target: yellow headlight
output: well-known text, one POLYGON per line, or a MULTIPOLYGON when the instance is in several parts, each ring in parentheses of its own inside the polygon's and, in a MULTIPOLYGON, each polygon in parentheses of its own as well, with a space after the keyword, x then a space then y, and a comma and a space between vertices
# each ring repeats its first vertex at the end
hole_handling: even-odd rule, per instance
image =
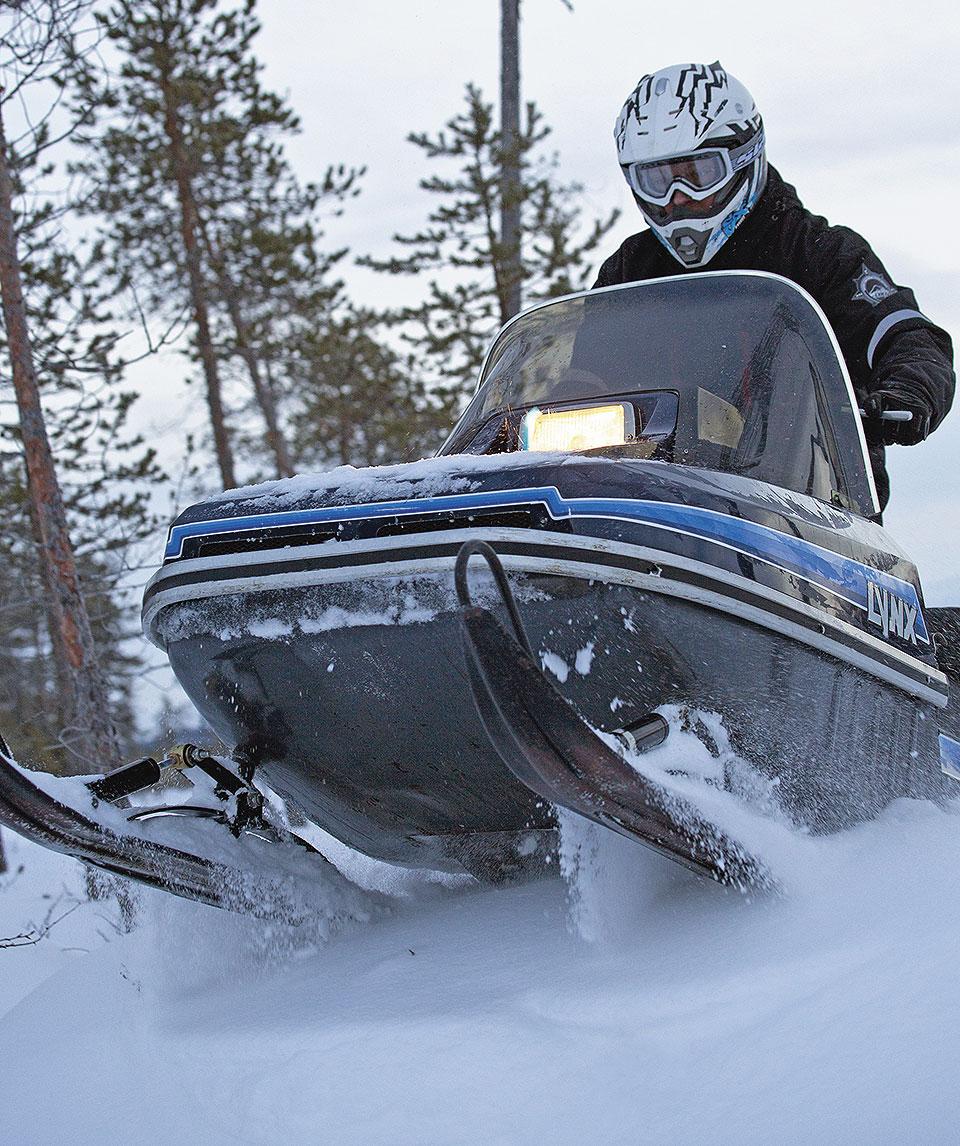
POLYGON ((633 410, 622 404, 546 412, 536 408, 529 410, 522 420, 520 437, 522 449, 534 451, 579 451, 614 445, 623 445, 633 433, 633 410))

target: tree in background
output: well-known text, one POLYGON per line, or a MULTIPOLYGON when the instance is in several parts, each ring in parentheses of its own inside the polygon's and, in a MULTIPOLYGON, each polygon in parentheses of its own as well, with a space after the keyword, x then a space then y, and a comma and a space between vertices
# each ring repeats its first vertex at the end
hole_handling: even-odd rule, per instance
POLYGON ((501 312, 500 319, 503 324, 521 309, 523 277, 522 260, 522 175, 519 23, 520 15, 520 0, 501 0, 500 53, 500 108, 501 116, 500 141, 502 156, 500 167, 500 239, 503 261, 503 286, 500 294, 501 312))
POLYGON ((179 316, 190 314, 194 356, 201 364, 218 464, 223 485, 236 485, 235 449, 223 391, 224 369, 238 362, 251 387, 253 404, 261 416, 273 470, 279 477, 292 472, 293 460, 277 406, 278 395, 265 354, 279 345, 271 330, 284 294, 307 279, 313 300, 335 297, 340 284, 319 284, 338 256, 318 256, 315 215, 322 200, 341 200, 355 191, 356 172, 332 167, 319 185, 299 186, 283 154, 282 139, 299 128, 299 121, 282 99, 264 88, 251 44, 259 29, 253 0, 224 11, 217 0, 121 0, 100 17, 108 41, 120 57, 119 74, 111 83, 85 64, 74 69, 74 98, 95 109, 92 129, 84 136, 85 157, 75 168, 91 181, 86 208, 98 216, 102 234, 95 253, 117 292, 123 292, 154 321, 176 322, 179 316))
MULTIPOLYGON (((109 607, 81 588, 81 577, 102 590, 111 528, 142 525, 142 501, 136 493, 118 492, 114 482, 150 472, 152 458, 104 464, 125 418, 130 399, 115 392, 116 368, 109 360, 116 334, 106 330, 85 289, 76 262, 59 242, 57 209, 41 196, 35 209, 18 209, 29 173, 44 172, 43 154, 53 140, 51 115, 40 116, 15 140, 5 138, 6 112, 28 87, 44 84, 61 69, 65 52, 75 51, 74 30, 87 4, 57 0, 37 0, 8 11, 2 65, 4 88, 0 103, 0 291, 3 305, 4 357, 9 358, 17 418, 5 431, 14 448, 0 457, 3 518, 0 597, 8 640, 2 667, 5 704, 14 701, 18 724, 34 709, 37 735, 50 735, 63 751, 59 762, 66 769, 90 769, 117 758, 117 740, 111 691, 96 638, 109 632, 116 618, 109 607), (77 520, 92 513, 89 550, 76 549, 77 520)), ((76 122, 68 120, 60 135, 69 134, 76 122)))
POLYGON ((341 307, 335 319, 312 331, 304 330, 297 342, 292 368, 291 402, 297 455, 307 467, 322 469, 334 465, 384 465, 418 458, 434 453, 449 425, 444 409, 426 395, 423 383, 413 363, 403 358, 379 331, 385 319, 367 310, 341 307))
MULTIPOLYGON (((356 193, 357 172, 340 167, 329 169, 320 184, 300 184, 276 145, 255 136, 246 138, 228 158, 223 184, 247 190, 233 203, 221 203, 203 232, 205 249, 218 286, 220 346, 229 366, 245 375, 252 384, 253 405, 264 413, 268 444, 277 438, 284 452, 272 451, 277 477, 292 473, 295 465, 304 463, 296 444, 303 438, 297 412, 302 408, 301 389, 314 383, 298 369, 318 338, 330 342, 345 325, 350 305, 333 271, 347 250, 323 251, 319 218, 321 209, 339 213, 345 199, 356 193)), ((252 460, 261 454, 255 422, 247 418, 240 425, 245 458, 252 460)))
MULTIPOLYGON (((433 163, 458 169, 452 174, 432 174, 419 185, 436 199, 424 228, 411 236, 393 236, 402 251, 388 259, 365 258, 360 262, 384 273, 429 276, 426 297, 418 305, 405 308, 395 316, 403 337, 427 369, 427 386, 454 408, 474 384, 485 350, 498 326, 512 313, 517 300, 515 251, 502 239, 500 227, 505 153, 490 105, 476 86, 467 85, 466 107, 435 136, 417 132, 407 137, 433 163)), ((618 211, 592 223, 582 234, 581 185, 560 182, 558 157, 545 152, 542 145, 550 133, 535 105, 527 103, 525 121, 511 149, 511 160, 516 160, 521 242, 519 272, 523 303, 564 294, 586 286, 591 256, 618 218, 618 211)))
MULTIPOLYGON (((500 167, 500 240, 503 262, 500 322, 504 323, 521 309, 523 280, 522 251, 523 236, 521 210, 523 196, 521 136, 520 33, 520 0, 500 0, 500 143, 502 157, 500 167)), ((560 0, 569 11, 573 10, 571 0, 560 0)))

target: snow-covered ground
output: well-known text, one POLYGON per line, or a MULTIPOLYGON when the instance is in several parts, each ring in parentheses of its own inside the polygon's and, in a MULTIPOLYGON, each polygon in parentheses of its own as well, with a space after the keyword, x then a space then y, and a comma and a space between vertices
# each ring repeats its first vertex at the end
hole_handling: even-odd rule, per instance
POLYGON ((254 921, 145 891, 135 930, 123 934, 115 906, 84 901, 80 866, 3 833, 11 868, 0 889, 0 939, 32 931, 80 904, 35 945, 0 948, 0 1141, 12 1143, 269 1143, 291 1141, 352 1143, 677 1142, 954 1142, 960 1125, 960 1019, 958 854, 960 811, 901 801, 879 821, 830 839, 795 841, 777 861, 785 894, 751 902, 687 874, 637 846, 590 826, 566 830, 565 859, 578 858, 576 878, 496 890, 445 886, 406 876, 392 910, 346 928, 330 942, 298 944, 254 921))

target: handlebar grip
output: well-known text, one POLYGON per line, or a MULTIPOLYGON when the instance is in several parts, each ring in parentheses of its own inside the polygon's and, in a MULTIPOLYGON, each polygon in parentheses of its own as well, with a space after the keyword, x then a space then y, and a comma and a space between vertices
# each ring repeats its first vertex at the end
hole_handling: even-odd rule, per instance
MULTIPOLYGON (((914 416, 913 411, 901 410, 890 410, 881 412, 879 416, 880 420, 891 422, 901 422, 905 423, 913 420, 914 416)), ((867 417, 866 412, 864 408, 860 407, 859 412, 862 417, 867 417)))

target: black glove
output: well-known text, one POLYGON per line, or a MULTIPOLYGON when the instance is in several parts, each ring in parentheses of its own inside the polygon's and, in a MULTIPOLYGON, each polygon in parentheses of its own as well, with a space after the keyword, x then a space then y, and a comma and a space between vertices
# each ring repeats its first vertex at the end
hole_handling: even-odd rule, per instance
POLYGON ((878 427, 880 436, 885 444, 912 445, 924 440, 930 431, 931 416, 928 406, 920 399, 899 389, 892 380, 888 385, 871 393, 864 402, 863 413, 865 421, 873 421, 878 427))

